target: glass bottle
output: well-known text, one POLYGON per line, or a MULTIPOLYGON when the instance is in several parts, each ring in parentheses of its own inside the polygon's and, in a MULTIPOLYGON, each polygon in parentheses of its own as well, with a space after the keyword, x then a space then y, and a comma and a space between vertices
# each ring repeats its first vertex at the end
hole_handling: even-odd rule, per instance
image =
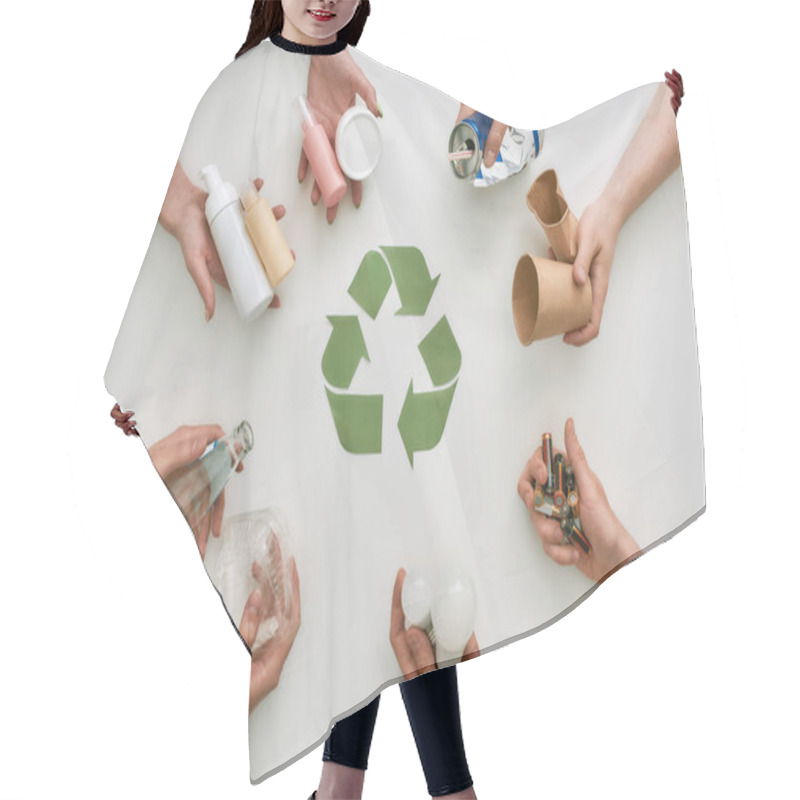
POLYGON ((170 474, 165 480, 165 484, 193 530, 210 510, 241 462, 253 447, 254 441, 252 428, 247 421, 243 421, 228 435, 212 443, 200 458, 170 474))

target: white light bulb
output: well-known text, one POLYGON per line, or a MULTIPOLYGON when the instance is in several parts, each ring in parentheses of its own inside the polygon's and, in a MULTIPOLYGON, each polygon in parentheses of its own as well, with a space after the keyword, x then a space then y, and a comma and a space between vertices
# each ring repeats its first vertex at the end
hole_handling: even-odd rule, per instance
POLYGON ((407 572, 402 589, 402 606, 406 621, 406 627, 417 626, 424 630, 430 625, 431 617, 431 591, 428 583, 419 573, 407 572))
POLYGON ((431 612, 432 623, 436 638, 437 645, 456 656, 461 655, 474 629, 477 604, 477 597, 473 582, 468 576, 462 573, 454 573, 443 584, 433 601, 431 612))

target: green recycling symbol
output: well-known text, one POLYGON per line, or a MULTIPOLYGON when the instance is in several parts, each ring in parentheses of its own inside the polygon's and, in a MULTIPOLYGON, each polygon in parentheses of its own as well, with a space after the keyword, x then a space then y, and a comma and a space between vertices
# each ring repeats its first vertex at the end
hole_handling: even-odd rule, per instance
MULTIPOLYGON (((327 382, 326 391, 339 440, 345 451, 355 454, 382 453, 383 394, 356 394, 340 391, 349 389, 362 360, 371 361, 358 315, 332 315, 327 317, 333 327, 322 360, 322 371, 327 382)), ((417 345, 435 389, 429 392, 415 392, 411 379, 397 425, 412 469, 415 453, 436 448, 443 434, 455 391, 461 364, 461 352, 446 316, 442 316, 417 345)), ((383 247, 366 253, 347 292, 373 321, 377 319, 393 281, 402 305, 395 315, 424 317, 441 276, 432 277, 422 252, 417 247, 383 247)))

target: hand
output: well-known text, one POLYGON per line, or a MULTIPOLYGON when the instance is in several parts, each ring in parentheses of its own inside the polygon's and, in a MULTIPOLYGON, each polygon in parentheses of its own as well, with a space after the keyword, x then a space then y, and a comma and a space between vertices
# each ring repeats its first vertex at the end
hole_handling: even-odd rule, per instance
POLYGON ((518 493, 528 509, 533 524, 542 541, 544 551, 552 560, 561 565, 574 565, 593 581, 602 581, 620 566, 639 552, 639 547, 611 509, 601 482, 589 467, 576 435, 573 420, 569 419, 565 425, 566 461, 573 467, 578 487, 581 526, 593 548, 588 556, 580 548, 568 543, 563 543, 563 535, 559 523, 534 510, 533 480, 543 484, 547 482, 547 470, 540 446, 535 452, 524 468, 518 484, 518 493))
POLYGON ((292 587, 292 597, 289 617, 276 635, 255 650, 251 650, 256 640, 261 616, 262 597, 258 589, 254 590, 249 597, 244 610, 239 628, 241 636, 252 653, 249 700, 249 713, 251 714, 258 704, 278 685, 284 664, 298 632, 301 620, 299 578, 295 560, 292 556, 289 562, 292 587))
MULTIPOLYGON (((407 572, 401 568, 397 574, 393 592, 390 628, 390 641, 405 680, 408 680, 437 668, 434 651, 427 633, 419 627, 413 626, 406 630, 405 617, 402 606, 402 588, 407 572)), ((465 647, 462 662, 478 657, 480 652, 474 631, 465 647)))
MULTIPOLYGON (((320 56, 312 56, 309 71, 307 93, 308 103, 318 122, 322 124, 334 149, 337 126, 343 114, 355 103, 356 94, 360 95, 376 118, 384 116, 377 102, 376 91, 348 51, 344 50, 339 54, 320 56)), ((363 194, 361 181, 351 181, 352 200, 356 208, 360 207, 363 194)), ((305 151, 301 150, 297 179, 302 183, 308 171, 308 162, 305 151)), ((321 197, 321 190, 315 180, 311 196, 312 204, 317 205, 321 197)), ((326 209, 326 220, 332 224, 337 216, 338 204, 326 209)))
MULTIPOLYGON (((496 161, 499 152, 508 126, 497 121, 493 121, 492 125, 484 145, 484 163, 487 168, 493 166, 496 161)), ((472 114, 475 113, 474 109, 462 103, 460 109, 456 122, 456 124, 472 114)))
POLYGON ((684 92, 682 76, 674 69, 670 72, 665 72, 666 84, 672 90, 673 96, 671 100, 671 105, 676 117, 678 112, 684 92))
POLYGON ((128 436, 133 435, 139 437, 138 431, 136 428, 136 422, 133 418, 135 412, 131 411, 123 412, 117 402, 112 409, 110 414, 115 421, 115 424, 128 436))
MULTIPOLYGON (((609 283, 614 254, 621 223, 610 211, 601 199, 586 208, 579 221, 577 235, 577 253, 573 266, 573 279, 577 285, 582 286, 586 283, 587 275, 591 282, 592 294, 591 316, 589 322, 581 328, 569 332, 562 338, 565 343, 577 346, 583 345, 598 336, 609 283)), ((555 258, 551 247, 550 252, 551 259, 555 258)))
MULTIPOLYGON (((208 445, 226 435, 219 425, 206 425, 202 426, 182 426, 171 434, 157 442, 147 451, 162 480, 168 485, 175 472, 200 458, 208 445)), ((219 538, 224 510, 224 491, 222 491, 209 512, 199 519, 193 517, 190 508, 192 498, 174 497, 194 533, 201 556, 204 559, 209 533, 219 538)), ((241 471, 244 465, 241 461, 236 470, 241 471)))
MULTIPOLYGON (((229 287, 205 214, 205 205, 208 194, 191 182, 178 161, 175 168, 159 218, 162 227, 177 239, 181 247, 187 269, 196 285, 204 304, 206 322, 212 318, 215 310, 215 282, 225 289, 229 287)), ((286 214, 284 206, 280 205, 273 208, 276 219, 281 219, 286 214)), ((276 294, 269 307, 280 308, 280 300, 276 294)), ((263 182, 260 178, 255 180, 256 189, 260 190, 263 182)))

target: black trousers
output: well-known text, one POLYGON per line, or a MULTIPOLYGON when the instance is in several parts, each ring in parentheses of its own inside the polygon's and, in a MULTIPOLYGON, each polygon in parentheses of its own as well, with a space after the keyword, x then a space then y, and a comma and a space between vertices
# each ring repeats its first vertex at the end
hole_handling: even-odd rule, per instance
MULTIPOLYGON (((399 685, 422 765, 430 795, 436 797, 464 790, 473 785, 467 763, 462 736, 456 670, 455 666, 429 672, 399 685)), ((380 695, 365 707, 335 724, 324 748, 323 761, 329 761, 362 770, 366 769, 380 699, 380 695)))

